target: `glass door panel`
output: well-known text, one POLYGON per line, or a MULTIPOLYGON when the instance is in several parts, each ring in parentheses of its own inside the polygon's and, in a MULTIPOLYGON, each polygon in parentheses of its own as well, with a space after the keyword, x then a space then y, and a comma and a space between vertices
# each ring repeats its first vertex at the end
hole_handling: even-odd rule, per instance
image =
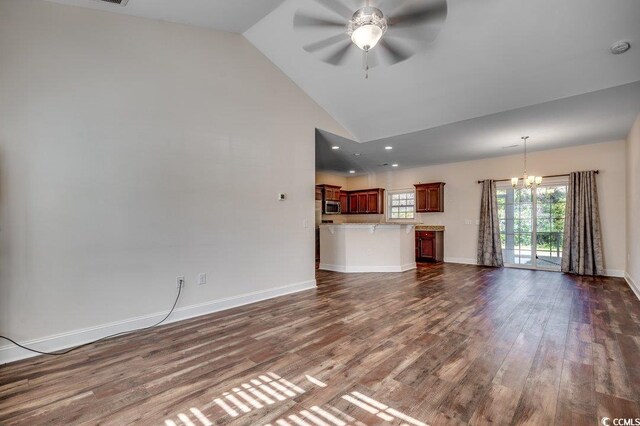
POLYGON ((506 266, 517 266, 544 269, 560 270, 562 254, 562 243, 564 228, 564 211, 566 203, 567 183, 562 183, 544 185, 533 189, 522 188, 516 189, 509 187, 498 188, 497 192, 501 237, 504 261, 506 266))

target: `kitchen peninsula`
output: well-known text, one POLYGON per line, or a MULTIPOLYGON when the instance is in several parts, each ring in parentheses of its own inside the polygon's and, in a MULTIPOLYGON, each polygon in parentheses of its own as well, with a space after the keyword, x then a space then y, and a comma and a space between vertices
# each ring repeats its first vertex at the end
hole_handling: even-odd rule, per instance
POLYGON ((321 248, 319 269, 340 272, 400 272, 416 268, 415 253, 415 224, 397 223, 345 223, 343 224, 320 224, 320 244, 321 248))

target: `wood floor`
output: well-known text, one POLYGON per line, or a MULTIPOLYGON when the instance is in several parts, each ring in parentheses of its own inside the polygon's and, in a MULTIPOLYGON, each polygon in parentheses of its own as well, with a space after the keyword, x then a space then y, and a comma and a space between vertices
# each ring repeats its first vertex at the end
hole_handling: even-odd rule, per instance
POLYGON ((335 426, 385 424, 408 425, 473 424, 598 425, 601 417, 640 419, 640 303, 621 279, 578 278, 556 273, 510 269, 487 269, 473 266, 442 264, 398 274, 345 274, 317 271, 318 290, 311 290, 105 342, 60 358, 41 357, 0 367, 0 425, 24 424, 205 425, 213 424, 335 426))

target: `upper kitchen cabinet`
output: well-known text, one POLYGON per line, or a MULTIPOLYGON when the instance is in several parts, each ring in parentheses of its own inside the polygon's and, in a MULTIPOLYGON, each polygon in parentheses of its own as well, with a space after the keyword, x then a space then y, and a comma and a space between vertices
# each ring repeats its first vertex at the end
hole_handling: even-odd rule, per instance
POLYGON ((434 183, 418 184, 414 185, 416 189, 416 212, 421 213, 440 212, 444 212, 444 187, 445 183, 441 182, 434 183))
POLYGON ((348 210, 348 193, 345 191, 340 191, 339 199, 340 203, 343 213, 346 213, 348 210))
POLYGON ((341 188, 340 186, 328 185, 322 185, 322 187, 324 195, 324 201, 340 201, 341 188))
POLYGON ((342 211, 351 214, 384 214, 384 189, 380 188, 376 188, 374 189, 369 189, 352 191, 348 191, 348 208, 342 211))

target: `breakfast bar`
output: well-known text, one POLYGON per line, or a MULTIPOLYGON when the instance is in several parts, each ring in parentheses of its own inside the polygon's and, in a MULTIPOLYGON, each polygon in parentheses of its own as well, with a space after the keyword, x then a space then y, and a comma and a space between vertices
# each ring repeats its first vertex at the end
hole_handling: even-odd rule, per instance
POLYGON ((320 260, 319 269, 332 271, 353 273, 358 272, 401 272, 416 268, 415 255, 415 224, 395 223, 347 223, 343 224, 320 224, 320 260))

